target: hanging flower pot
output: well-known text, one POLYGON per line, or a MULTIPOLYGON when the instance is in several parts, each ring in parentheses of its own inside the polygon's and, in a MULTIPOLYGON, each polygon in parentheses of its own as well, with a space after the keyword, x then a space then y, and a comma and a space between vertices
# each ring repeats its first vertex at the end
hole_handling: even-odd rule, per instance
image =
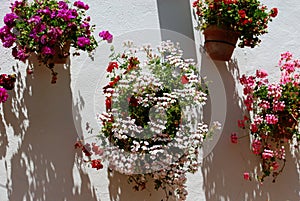
POLYGON ((273 18, 277 16, 278 12, 277 8, 268 9, 267 7, 258 0, 245 1, 231 0, 194 0, 193 5, 196 19, 198 23, 197 29, 203 31, 205 36, 205 46, 206 50, 213 60, 229 60, 233 51, 234 50, 237 38, 239 38, 238 46, 242 48, 247 47, 255 48, 261 41, 260 37, 267 32, 268 23, 272 21, 273 18), (238 32, 238 36, 233 32, 222 30, 215 25, 226 28, 227 27, 234 31, 238 32))
MULTIPOLYGON (((27 0, 19 1, 17 0, 11 4, 11 11, 4 16, 4 25, 0 29, 0 40, 5 48, 12 48, 12 54, 15 59, 25 62, 32 55, 36 55, 37 60, 51 70, 52 75, 56 76, 56 73, 54 69, 55 64, 65 64, 69 54, 70 45, 75 49, 74 56, 81 54, 77 51, 85 51, 89 53, 96 49, 98 43, 92 33, 94 32, 95 26, 90 24, 90 17, 86 16, 86 12, 89 8, 89 6, 81 1, 77 0, 71 5, 68 5, 72 3, 68 1, 48 0, 27 0)), ((112 41, 112 35, 107 31, 103 31, 99 35, 103 40, 112 41)), ((51 83, 55 83, 52 78, 51 83)))
MULTIPOLYGON (((139 47, 130 42, 124 43, 125 50, 121 53, 112 52, 110 58, 112 59, 106 70, 110 81, 103 88, 106 110, 98 116, 102 124, 101 132, 95 142, 89 143, 86 149, 81 143, 76 143, 76 148, 81 148, 85 155, 89 157, 88 161, 94 169, 102 169, 101 160, 95 158, 86 150, 92 150, 95 154, 102 147, 101 157, 108 161, 110 169, 128 176, 128 182, 133 184, 133 188, 137 191, 148 188, 148 178, 152 179, 156 190, 161 189, 165 191, 165 201, 174 196, 181 200, 186 200, 187 193, 185 188, 186 176, 188 172, 196 172, 198 168, 198 154, 203 140, 208 132, 206 123, 198 122, 198 115, 190 112, 200 108, 206 101, 206 90, 201 86, 200 73, 191 60, 184 60, 182 51, 177 44, 163 41, 155 53, 151 47, 139 47), (132 47, 139 49, 141 51, 132 51, 132 47)), ((218 128, 217 122, 212 128, 218 128)))
POLYGON ((205 49, 209 56, 214 60, 228 61, 231 57, 235 48, 238 38, 239 35, 235 32, 230 30, 228 30, 222 27, 218 27, 217 25, 211 25, 204 30, 205 42, 205 49))

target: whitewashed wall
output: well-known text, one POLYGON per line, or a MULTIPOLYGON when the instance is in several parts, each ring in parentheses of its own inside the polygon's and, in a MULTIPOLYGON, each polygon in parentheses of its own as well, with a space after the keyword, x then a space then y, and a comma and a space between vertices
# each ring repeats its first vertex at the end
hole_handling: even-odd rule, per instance
MULTIPOLYGON (((31 65, 35 66, 34 76, 26 76, 25 70, 29 63, 16 62, 11 55, 11 50, 0 47, 0 73, 10 73, 19 72, 15 90, 11 92, 9 101, 0 106, 0 201, 45 201, 72 201, 76 200, 99 201, 118 200, 122 201, 141 200, 157 201, 162 197, 164 193, 153 191, 133 192, 124 177, 118 174, 108 175, 106 169, 98 171, 89 169, 78 163, 73 145, 77 138, 86 135, 86 122, 90 122, 95 134, 99 128, 94 118, 96 113, 100 111, 103 103, 100 93, 101 86, 104 82, 104 71, 108 61, 109 45, 104 43, 96 50, 94 62, 83 53, 81 57, 71 58, 66 70, 62 65, 58 66, 59 72, 58 84, 50 85, 50 74, 37 64, 35 60, 31 60, 31 65)), ((184 49, 188 50, 185 56, 197 58, 202 68, 202 72, 213 82, 210 86, 211 102, 208 106, 206 113, 223 124, 222 133, 216 146, 212 146, 212 151, 203 161, 203 165, 196 175, 189 175, 188 181, 189 201, 238 201, 242 200, 273 201, 300 201, 300 190, 299 153, 288 155, 287 167, 274 185, 268 179, 263 185, 243 180, 242 173, 253 169, 258 166, 258 160, 248 149, 250 139, 244 138, 236 145, 231 144, 229 138, 231 132, 237 131, 236 122, 241 116, 240 91, 236 78, 243 73, 251 74, 258 68, 266 68, 275 78, 279 75, 275 67, 281 53, 288 50, 300 58, 299 40, 300 29, 298 25, 300 2, 296 0, 281 1, 277 0, 263 0, 266 5, 279 8, 279 14, 269 26, 269 33, 263 37, 261 46, 254 49, 235 49, 234 60, 228 63, 222 62, 212 63, 201 50, 203 39, 202 35, 193 29, 190 5, 191 0, 85 0, 90 6, 89 12, 93 23, 97 25, 97 32, 103 29, 108 29, 115 35, 115 43, 128 39, 143 43, 155 44, 162 39, 180 40, 184 49), (166 29, 171 31, 160 31, 160 29, 166 29), (194 38, 196 45, 191 42, 194 38)), ((9 10, 9 1, 2 1, 0 7, 0 20, 9 10)))

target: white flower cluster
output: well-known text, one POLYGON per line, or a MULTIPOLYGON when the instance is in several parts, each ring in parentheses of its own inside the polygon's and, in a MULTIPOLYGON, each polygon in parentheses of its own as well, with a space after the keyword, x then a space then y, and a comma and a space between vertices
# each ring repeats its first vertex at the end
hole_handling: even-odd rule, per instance
POLYGON ((186 172, 196 172, 201 161, 198 161, 198 154, 205 136, 208 131, 208 126, 200 121, 200 114, 196 112, 204 105, 207 99, 207 95, 202 89, 202 85, 200 76, 193 59, 183 59, 183 53, 178 44, 167 41, 162 43, 158 49, 158 53, 154 53, 150 46, 145 46, 142 48, 135 48, 131 42, 126 43, 129 50, 123 54, 127 60, 119 65, 119 69, 109 74, 120 77, 116 85, 110 88, 106 88, 104 95, 112 100, 112 108, 100 115, 99 118, 103 125, 103 129, 106 133, 105 154, 111 168, 127 175, 139 175, 135 180, 137 184, 144 183, 145 177, 140 175, 150 175, 153 179, 162 181, 159 187, 165 187, 171 190, 181 200, 185 200, 187 193, 185 189, 186 172), (146 61, 134 66, 128 62, 128 58, 135 58, 136 53, 142 50, 146 55, 146 61), (131 71, 124 63, 131 65, 131 71), (115 74, 118 70, 119 74, 115 74), (137 178, 141 179, 139 182, 137 178))

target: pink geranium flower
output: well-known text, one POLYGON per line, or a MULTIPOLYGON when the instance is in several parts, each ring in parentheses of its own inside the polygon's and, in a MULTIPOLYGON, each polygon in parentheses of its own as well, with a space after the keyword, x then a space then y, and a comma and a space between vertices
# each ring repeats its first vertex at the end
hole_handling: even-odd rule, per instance
POLYGON ((0 103, 3 103, 7 101, 8 97, 8 95, 7 90, 1 87, 0 88, 0 103))
POLYGON ((262 158, 265 159, 269 159, 273 157, 274 155, 273 151, 271 150, 265 149, 262 154, 262 158))
POLYGON ((86 4, 83 3, 85 2, 80 1, 75 1, 73 5, 81 9, 88 10, 89 8, 90 7, 86 4))
POLYGON ((250 176, 249 172, 244 172, 243 175, 245 180, 250 180, 250 176))
POLYGON ((271 114, 266 114, 266 115, 265 119, 267 124, 276 124, 278 121, 278 119, 275 115, 271 114))
POLYGON ((254 133, 258 132, 258 126, 254 123, 252 123, 251 126, 251 132, 254 133))
POLYGON ((252 146, 252 150, 254 154, 258 155, 260 153, 261 147, 261 141, 256 139, 254 141, 253 139, 252 146))
POLYGON ((266 71, 262 69, 256 71, 256 76, 259 78, 265 78, 267 75, 268 77, 268 75, 267 71, 266 71))
POLYGON ((19 18, 15 13, 9 13, 7 14, 6 14, 4 18, 4 22, 7 26, 11 28, 12 27, 15 25, 15 20, 19 18))
POLYGON ((42 54, 47 55, 54 55, 55 54, 55 50, 54 49, 47 46, 44 46, 42 49, 42 54))
POLYGON ((237 133, 232 133, 231 136, 231 141, 233 144, 237 144, 238 142, 238 138, 236 134, 237 133))
POLYGON ((90 39, 86 37, 78 37, 77 41, 77 45, 80 47, 84 47, 90 45, 90 39))
MULTIPOLYGON (((261 165, 263 174, 258 180, 263 181, 266 176, 274 175, 274 181, 280 172, 281 173, 285 165, 285 148, 284 143, 288 143, 294 139, 300 139, 300 135, 298 129, 300 114, 299 116, 300 90, 300 61, 297 59, 293 59, 293 55, 289 52, 284 52, 279 61, 280 79, 276 82, 269 83, 268 74, 266 71, 260 69, 256 70, 255 76, 251 76, 242 75, 240 81, 243 86, 244 98, 244 104, 249 112, 250 116, 249 124, 243 125, 244 120, 239 120, 238 126, 241 128, 249 129, 252 141, 251 146, 252 152, 256 155, 260 156, 262 160, 262 165, 261 165)), ((276 8, 272 12, 276 13, 276 8)))
POLYGON ((99 34, 100 37, 104 40, 105 40, 109 42, 111 42, 113 38, 113 37, 112 33, 111 35, 109 31, 101 31, 99 34))

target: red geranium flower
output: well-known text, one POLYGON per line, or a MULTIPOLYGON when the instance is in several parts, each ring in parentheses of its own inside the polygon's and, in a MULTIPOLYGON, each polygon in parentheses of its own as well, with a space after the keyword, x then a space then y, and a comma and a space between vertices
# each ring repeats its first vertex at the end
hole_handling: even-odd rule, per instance
POLYGON ((233 4, 237 3, 237 0, 224 0, 224 2, 223 0, 224 4, 233 4))
POLYGON ((278 9, 277 8, 273 8, 272 7, 270 16, 272 17, 276 17, 278 13, 278 9))
POLYGON ((186 75, 183 75, 181 78, 182 85, 183 84, 187 84, 189 81, 186 75))
POLYGON ((84 147, 83 146, 81 142, 82 141, 77 141, 74 145, 75 149, 80 148, 84 147))
POLYGON ((250 175, 248 172, 244 172, 244 174, 243 175, 245 180, 251 180, 250 175))
POLYGON ((118 77, 115 77, 113 81, 109 82, 109 86, 112 87, 120 80, 120 76, 116 76, 118 77))
POLYGON ((109 62, 109 64, 106 70, 106 71, 111 73, 115 67, 116 68, 118 69, 118 63, 116 62, 109 62))
POLYGON ((239 10, 238 13, 239 14, 241 18, 245 18, 246 16, 246 12, 243 10, 239 10))
POLYGON ((91 160, 91 162, 92 168, 96 168, 98 170, 103 168, 103 165, 101 164, 101 160, 97 159, 93 159, 95 160, 91 160))
POLYGON ((109 110, 111 109, 112 103, 112 98, 111 97, 107 97, 105 102, 106 106, 106 109, 109 110))

